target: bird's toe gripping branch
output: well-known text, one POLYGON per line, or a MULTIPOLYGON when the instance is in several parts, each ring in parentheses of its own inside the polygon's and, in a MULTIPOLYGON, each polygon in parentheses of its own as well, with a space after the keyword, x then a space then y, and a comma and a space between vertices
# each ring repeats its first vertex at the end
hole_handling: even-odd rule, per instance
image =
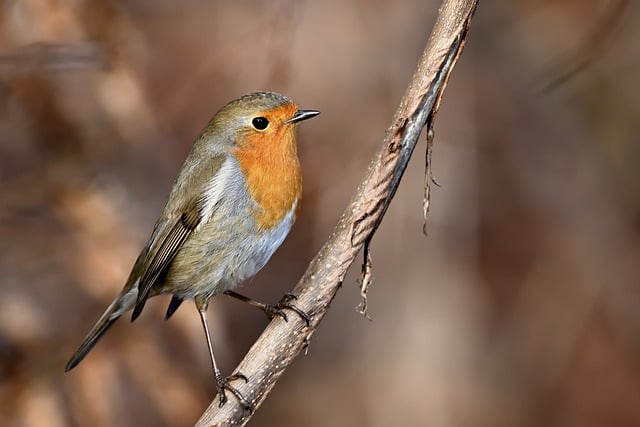
POLYGON ((311 323, 310 316, 298 307, 291 303, 297 299, 296 295, 287 292, 277 304, 266 304, 252 299, 236 292, 230 290, 225 292, 225 294, 232 297, 240 300, 250 305, 260 309, 266 314, 269 319, 272 319, 277 316, 281 317, 288 322, 288 318, 284 310, 287 309, 291 310, 298 314, 304 321, 307 327, 309 327, 311 323))
POLYGON ((247 411, 251 414, 253 413, 255 408, 253 406, 239 391, 239 390, 230 384, 231 381, 240 379, 247 383, 248 379, 245 375, 239 372, 227 377, 222 376, 221 371, 216 371, 215 374, 217 392, 219 396, 219 406, 221 407, 226 403, 228 399, 226 395, 227 390, 233 394, 239 401, 243 409, 247 411))

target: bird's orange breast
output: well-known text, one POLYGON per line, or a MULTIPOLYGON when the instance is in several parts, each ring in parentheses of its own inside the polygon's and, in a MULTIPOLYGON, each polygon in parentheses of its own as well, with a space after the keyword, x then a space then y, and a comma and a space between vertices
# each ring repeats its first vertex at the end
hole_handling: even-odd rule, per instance
POLYGON ((302 181, 299 162, 296 151, 295 132, 294 126, 283 125, 271 134, 251 133, 243 144, 233 151, 245 177, 249 194, 259 207, 252 214, 261 229, 271 229, 281 222, 301 195, 302 181))

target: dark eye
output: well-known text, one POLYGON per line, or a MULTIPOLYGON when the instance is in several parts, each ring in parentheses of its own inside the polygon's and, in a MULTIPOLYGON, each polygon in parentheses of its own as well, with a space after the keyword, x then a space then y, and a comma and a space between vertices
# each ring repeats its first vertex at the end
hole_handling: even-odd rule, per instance
POLYGON ((252 121, 252 126, 258 130, 262 130, 266 129, 269 124, 269 120, 264 117, 255 117, 252 121))

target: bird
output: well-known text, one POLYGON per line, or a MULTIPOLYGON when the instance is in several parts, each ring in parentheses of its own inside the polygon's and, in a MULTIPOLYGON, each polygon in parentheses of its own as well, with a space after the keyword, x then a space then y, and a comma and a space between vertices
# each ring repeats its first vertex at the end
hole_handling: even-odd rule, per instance
POLYGON ((165 318, 169 319, 184 300, 193 300, 198 311, 207 342, 221 407, 227 400, 225 389, 235 395, 243 406, 251 410, 251 406, 230 382, 237 379, 248 380, 241 372, 224 378, 216 362, 206 312, 211 297, 225 293, 261 309, 271 318, 278 314, 286 320, 285 308, 293 310, 309 324, 308 316, 294 305, 295 296, 287 293, 280 302, 272 305, 260 303, 233 291, 235 287, 256 274, 267 262, 289 233, 299 211, 302 189, 301 168, 297 153, 296 136, 297 124, 318 115, 320 111, 299 109, 297 105, 285 96, 274 92, 254 92, 229 102, 215 114, 195 141, 171 189, 166 203, 147 242, 141 251, 122 290, 108 307, 67 363, 65 371, 73 370, 121 315, 132 310, 131 322, 140 315, 148 299, 160 295, 172 295, 165 318))

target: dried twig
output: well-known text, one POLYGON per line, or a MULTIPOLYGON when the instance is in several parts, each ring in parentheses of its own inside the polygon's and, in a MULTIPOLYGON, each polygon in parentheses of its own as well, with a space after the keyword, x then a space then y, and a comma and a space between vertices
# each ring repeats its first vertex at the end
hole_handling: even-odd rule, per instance
POLYGON ((430 208, 431 194, 431 185, 432 183, 439 187, 438 182, 433 178, 432 163, 432 155, 434 135, 433 126, 431 119, 428 123, 427 136, 425 155, 424 193, 423 200, 423 234, 427 236, 427 219, 430 208))
MULTIPOLYGON (((249 377, 248 384, 240 381, 235 385, 246 399, 258 408, 285 369, 304 348, 328 309, 347 272, 360 250, 365 247, 362 288, 365 297, 371 271, 369 244, 392 199, 421 132, 427 121, 434 118, 449 75, 461 52, 477 0, 444 0, 435 26, 417 69, 388 130, 381 147, 371 163, 367 174, 328 240, 309 266, 305 274, 292 292, 299 297, 295 304, 308 314, 311 321, 309 327, 297 316, 290 316, 288 323, 278 317, 272 320, 236 369, 249 377)), ((197 426, 222 426, 243 425, 252 417, 235 399, 231 399, 221 408, 216 397, 198 422, 197 426)), ((361 308, 366 313, 366 306, 361 308)))

